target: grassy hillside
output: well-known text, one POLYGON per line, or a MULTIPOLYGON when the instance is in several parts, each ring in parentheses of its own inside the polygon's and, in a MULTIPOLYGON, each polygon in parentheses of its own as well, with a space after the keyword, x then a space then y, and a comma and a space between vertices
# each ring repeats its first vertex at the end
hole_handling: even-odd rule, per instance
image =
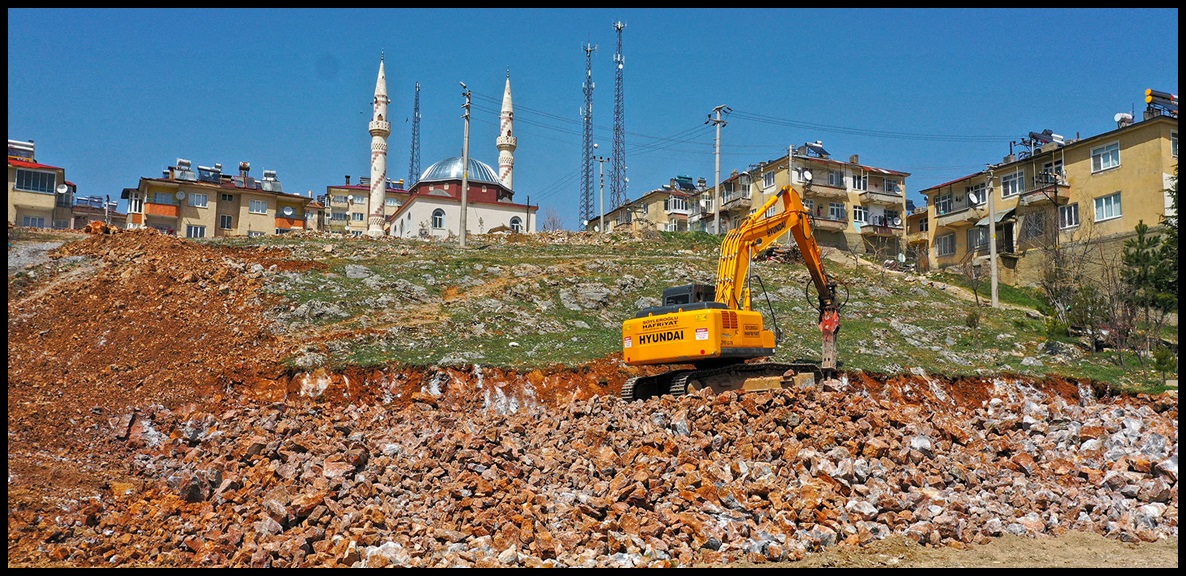
MULTIPOLYGON (((620 323, 642 307, 657 304, 664 287, 695 282, 714 283, 720 241, 704 233, 653 233, 634 236, 561 232, 531 236, 473 236, 464 250, 449 242, 354 239, 313 235, 213 240, 208 242, 249 249, 286 248, 293 258, 320 264, 306 272, 263 271, 268 292, 275 297, 273 329, 299 342, 288 361, 295 367, 404 364, 419 365, 479 364, 523 368, 556 364, 575 365, 620 352, 620 323)), ((842 309, 838 348, 841 368, 891 374, 911 371, 945 375, 1052 374, 1110 382, 1122 388, 1146 388, 1160 383, 1160 375, 1132 366, 1120 368, 1111 352, 1093 354, 1075 339, 1048 339, 1044 319, 1027 309, 977 307, 949 287, 918 276, 887 274, 870 266, 828 260, 828 272, 841 280, 846 306, 842 309)), ((816 311, 804 295, 809 276, 801 262, 757 261, 752 268, 766 291, 755 290, 755 305, 772 321, 766 298, 783 333, 775 360, 818 360, 821 351, 816 311)))

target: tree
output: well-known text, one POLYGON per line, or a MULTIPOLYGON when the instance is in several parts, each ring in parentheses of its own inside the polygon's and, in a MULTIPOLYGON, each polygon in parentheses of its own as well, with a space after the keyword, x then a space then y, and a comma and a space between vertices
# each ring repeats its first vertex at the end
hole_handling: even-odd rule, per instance
POLYGON ((974 296, 976 306, 978 309, 981 305, 979 297, 979 290, 984 281, 984 266, 980 263, 975 261, 975 259, 970 252, 967 259, 960 265, 960 272, 974 296))
POLYGON ((1176 261, 1172 264, 1166 261, 1167 244, 1159 238, 1150 235, 1150 228, 1141 220, 1135 228, 1136 236, 1124 241, 1121 277, 1128 290, 1128 296, 1143 313, 1146 334, 1142 349, 1145 354, 1150 354, 1154 337, 1160 339, 1159 332, 1167 314, 1176 309, 1177 299, 1175 293, 1170 292, 1170 284, 1176 280, 1176 261))
POLYGON ((546 232, 558 231, 563 229, 563 220, 553 207, 545 209, 543 219, 539 222, 540 230, 546 232))

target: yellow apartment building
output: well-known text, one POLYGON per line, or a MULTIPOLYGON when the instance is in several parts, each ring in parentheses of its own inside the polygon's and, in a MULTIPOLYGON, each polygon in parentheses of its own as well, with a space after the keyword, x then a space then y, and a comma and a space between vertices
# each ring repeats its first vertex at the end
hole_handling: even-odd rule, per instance
POLYGON ((1012 285, 1037 285, 1044 266, 1044 254, 1054 246, 1069 247, 1092 243, 1100 248, 1099 258, 1106 261, 1117 254, 1140 220, 1154 229, 1171 205, 1167 191, 1177 174, 1177 115, 1147 112, 1141 121, 1133 122, 1130 115, 1117 115, 1117 129, 1086 138, 1066 139, 1049 131, 1031 133, 1025 143, 1033 147, 1004 157, 1002 162, 990 165, 983 171, 920 191, 927 199, 929 265, 935 269, 987 264, 992 254, 990 227, 995 229, 998 279, 1012 285))
POLYGON ((126 228, 152 227, 166 233, 193 238, 271 235, 306 229, 306 208, 314 199, 302 195, 285 193, 274 171, 265 169, 262 181, 250 176, 250 163, 240 162, 238 176, 223 174, 221 163, 212 167, 198 166, 195 171, 190 161, 179 158, 175 166, 167 167, 160 178, 141 177, 137 188, 125 188, 121 196, 127 203, 126 228))

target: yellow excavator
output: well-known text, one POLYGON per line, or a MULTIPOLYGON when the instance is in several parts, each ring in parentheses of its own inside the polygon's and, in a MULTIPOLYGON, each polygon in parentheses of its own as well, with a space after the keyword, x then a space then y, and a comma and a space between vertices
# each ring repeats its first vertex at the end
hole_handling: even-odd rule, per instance
POLYGON ((808 379, 835 378, 837 358, 835 338, 839 328, 838 281, 825 272, 819 248, 812 231, 810 217, 797 191, 787 185, 724 237, 719 258, 716 284, 688 284, 664 289, 662 304, 639 311, 634 317, 622 322, 623 361, 628 365, 692 365, 692 369, 675 369, 655 375, 632 377, 625 382, 620 396, 626 400, 641 400, 665 394, 677 396, 708 388, 717 393, 728 390, 743 392, 780 388, 808 379), (781 333, 770 307, 774 330, 764 328, 762 312, 753 309, 751 285, 755 279, 761 287, 761 278, 750 274, 751 262, 789 230, 793 234, 812 279, 805 289, 809 299, 812 285, 816 290, 823 345, 821 362, 749 362, 773 355, 781 333))

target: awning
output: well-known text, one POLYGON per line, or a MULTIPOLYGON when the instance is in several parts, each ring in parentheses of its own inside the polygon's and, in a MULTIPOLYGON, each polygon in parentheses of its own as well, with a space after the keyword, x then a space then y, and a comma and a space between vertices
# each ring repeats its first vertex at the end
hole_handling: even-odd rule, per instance
MULTIPOLYGON (((995 214, 995 222, 1000 223, 1004 219, 1011 217, 1015 209, 1010 209, 999 213, 995 214)), ((988 226, 989 222, 989 217, 985 216, 976 223, 976 226, 988 226)))

